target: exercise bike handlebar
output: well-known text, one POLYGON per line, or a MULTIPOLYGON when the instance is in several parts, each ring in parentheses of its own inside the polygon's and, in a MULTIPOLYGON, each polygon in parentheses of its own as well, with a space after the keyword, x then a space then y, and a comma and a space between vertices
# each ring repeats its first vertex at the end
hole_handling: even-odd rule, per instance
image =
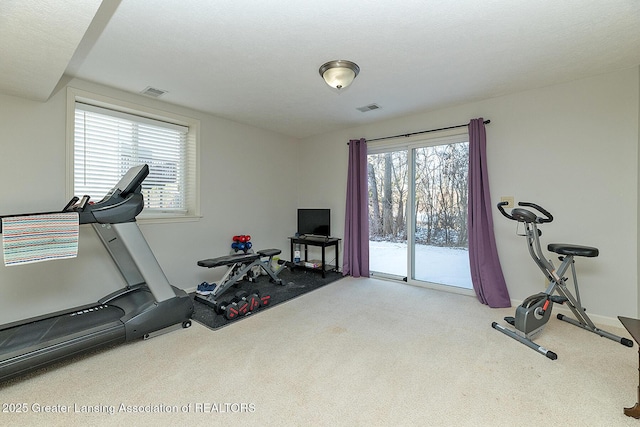
POLYGON ((553 217, 547 210, 536 204, 529 202, 518 202, 518 206, 529 207, 533 208, 540 212, 544 217, 539 216, 529 210, 516 208, 512 210, 511 214, 507 213, 503 208, 509 204, 508 202, 501 202, 496 205, 498 209, 502 214, 502 215, 511 220, 522 222, 548 223, 553 221, 553 217))

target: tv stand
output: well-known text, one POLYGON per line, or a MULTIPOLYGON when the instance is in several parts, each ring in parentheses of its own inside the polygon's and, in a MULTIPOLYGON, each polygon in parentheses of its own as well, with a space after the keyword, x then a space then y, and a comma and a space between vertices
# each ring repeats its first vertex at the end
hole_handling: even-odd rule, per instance
POLYGON ((341 239, 333 237, 315 236, 307 236, 289 237, 290 241, 290 252, 292 264, 296 267, 306 268, 314 270, 321 271, 323 279, 326 275, 326 271, 339 271, 339 243, 341 239), (322 247, 322 252, 321 264, 319 267, 307 266, 308 260, 308 246, 313 246, 322 247), (326 265, 326 258, 325 251, 327 247, 334 247, 336 262, 335 266, 326 265), (304 257, 297 263, 294 262, 294 245, 296 244, 304 245, 304 257))

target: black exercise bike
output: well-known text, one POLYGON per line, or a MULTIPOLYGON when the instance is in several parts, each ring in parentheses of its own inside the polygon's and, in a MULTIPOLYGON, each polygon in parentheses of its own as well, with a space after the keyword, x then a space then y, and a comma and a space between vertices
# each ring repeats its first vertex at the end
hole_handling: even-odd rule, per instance
POLYGON ((600 254, 597 248, 586 246, 567 244, 552 243, 547 246, 548 251, 558 254, 561 262, 557 270, 551 260, 545 259, 540 242, 541 230, 538 229, 538 224, 550 223, 554 217, 543 208, 533 203, 525 202, 517 203, 522 208, 514 208, 509 215, 504 209, 508 202, 500 202, 497 206, 502 215, 511 220, 524 224, 524 234, 519 234, 526 237, 530 254, 549 282, 546 290, 526 298, 521 305, 517 307, 515 317, 505 317, 505 321, 512 326, 514 330, 493 322, 491 326, 553 360, 557 359, 557 354, 536 344, 532 339, 542 331, 550 317, 552 309, 554 303, 566 304, 574 315, 576 320, 558 313, 557 318, 564 321, 620 343, 628 347, 633 347, 633 341, 615 335, 597 328, 588 316, 581 304, 574 257, 596 257, 600 254), (570 266, 571 268, 575 297, 570 291, 566 285, 568 279, 563 276, 570 266), (540 216, 528 209, 522 207, 532 208, 543 214, 540 216))

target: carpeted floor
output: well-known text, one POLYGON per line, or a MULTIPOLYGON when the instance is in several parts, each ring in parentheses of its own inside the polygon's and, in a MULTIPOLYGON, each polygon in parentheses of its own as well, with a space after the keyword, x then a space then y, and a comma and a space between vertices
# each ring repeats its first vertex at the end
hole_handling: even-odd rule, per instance
MULTIPOLYGON (((640 421, 624 416, 623 409, 637 403, 638 369, 637 347, 629 348, 552 318, 536 341, 560 355, 555 362, 493 329, 490 324, 514 313, 515 308, 491 309, 472 297, 368 278, 347 277, 214 332, 196 322, 188 328, 82 355, 1 384, 0 426, 128 426, 141 427, 234 425, 268 427, 331 426, 536 427, 543 426, 580 427, 638 427, 640 421)), ((628 337, 622 325, 605 327, 611 332, 628 337)))
POLYGON ((271 295, 269 306, 260 308, 249 315, 232 320, 227 320, 224 315, 216 314, 214 310, 207 305, 197 301, 194 302, 194 311, 193 320, 211 329, 215 330, 239 321, 249 316, 257 315, 262 311, 331 283, 343 277, 340 272, 327 271, 324 279, 320 272, 297 268, 292 271, 288 268, 281 271, 278 277, 283 280, 282 285, 278 285, 270 281, 268 276, 261 276, 253 283, 243 281, 234 285, 221 296, 220 300, 230 300, 236 292, 243 290, 249 292, 255 289, 259 290, 260 295, 271 295))

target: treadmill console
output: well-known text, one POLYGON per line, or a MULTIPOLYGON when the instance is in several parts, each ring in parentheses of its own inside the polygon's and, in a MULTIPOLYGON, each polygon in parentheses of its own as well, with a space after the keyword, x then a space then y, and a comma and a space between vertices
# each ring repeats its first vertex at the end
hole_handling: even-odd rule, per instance
MULTIPOLYGON (((149 173, 149 168, 147 164, 143 164, 130 168, 127 172, 120 180, 105 196, 102 200, 94 203, 89 203, 89 195, 83 196, 79 203, 72 204, 71 201, 63 211, 72 212, 78 212, 80 224, 97 223, 109 223, 111 224, 135 221, 135 217, 143 210, 144 202, 141 192, 142 187, 142 183, 149 173)), ((73 197, 76 201, 78 197, 73 197)))
POLYGON ((109 191, 105 197, 106 198, 119 191, 123 197, 137 190, 148 175, 149 171, 148 165, 144 164, 130 168, 115 186, 114 188, 109 191))

